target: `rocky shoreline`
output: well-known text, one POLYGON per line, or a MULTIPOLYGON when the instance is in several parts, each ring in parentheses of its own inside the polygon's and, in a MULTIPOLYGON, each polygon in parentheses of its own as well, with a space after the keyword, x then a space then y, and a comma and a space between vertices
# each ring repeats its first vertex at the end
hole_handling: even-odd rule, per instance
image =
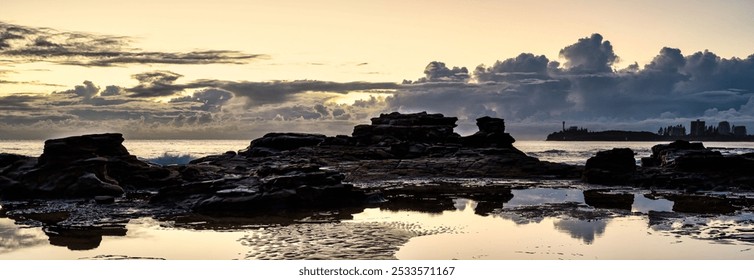
POLYGON ((585 182, 588 188, 583 190, 586 204, 597 209, 630 210, 633 197, 626 190, 646 189, 651 191, 646 198, 673 200, 675 212, 705 214, 728 213, 751 208, 754 198, 740 194, 754 190, 754 154, 725 156, 705 148, 702 144, 679 141, 653 147, 651 156, 642 160, 642 166, 636 166, 633 150, 618 148, 598 153, 582 167, 541 161, 514 148, 515 139, 507 133, 503 119, 486 117, 476 120, 479 131, 472 135, 463 137, 454 132, 456 118, 424 113, 408 114, 392 113, 373 118, 371 124, 355 126, 352 136, 332 136, 296 133, 271 133, 252 141, 246 149, 197 159, 185 165, 162 166, 139 160, 123 146, 124 137, 118 133, 77 136, 46 141, 43 153, 39 158, 0 153, 0 216, 56 230, 55 242, 69 247, 88 248, 97 244, 77 241, 78 235, 124 235, 123 224, 130 219, 146 217, 176 221, 200 219, 205 221, 233 217, 267 217, 282 217, 275 223, 290 223, 304 221, 339 221, 368 207, 440 213, 453 207, 453 198, 466 198, 478 201, 477 214, 488 215, 497 211, 512 198, 511 189, 523 187, 493 182, 499 179, 558 183, 560 187, 568 187, 569 182, 585 182), (725 192, 722 196, 708 191, 725 192))

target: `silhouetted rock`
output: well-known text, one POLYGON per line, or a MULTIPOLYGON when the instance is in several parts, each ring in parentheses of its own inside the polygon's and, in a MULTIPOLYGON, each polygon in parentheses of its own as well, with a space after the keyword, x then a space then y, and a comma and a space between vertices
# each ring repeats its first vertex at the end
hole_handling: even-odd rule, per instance
POLYGON ((325 141, 326 136, 319 134, 291 133, 269 133, 260 138, 256 139, 252 141, 246 151, 241 152, 242 155, 251 156, 266 156, 278 153, 277 152, 297 149, 303 147, 316 146, 325 141))
POLYGON ((597 152, 595 156, 588 159, 585 165, 583 176, 583 180, 589 183, 609 185, 627 184, 636 169, 636 165, 633 150, 626 148, 615 148, 611 150, 597 152))
MULTIPOLYGON (((177 173, 164 168, 149 165, 132 156, 122 144, 124 140, 121 134, 111 133, 106 134, 85 135, 45 141, 44 153, 36 161, 25 158, 19 158, 2 170, 5 176, 10 176, 5 184, 0 184, 0 196, 7 198, 38 198, 94 197, 99 195, 118 196, 124 194, 124 188, 140 189, 145 188, 155 188, 176 183, 177 173)), ((6 156, 4 161, 11 162, 13 157, 6 156)))
MULTIPOLYGON (((539 161, 512 147, 513 138, 505 132, 504 120, 495 118, 481 118, 477 121, 480 131, 466 143, 453 131, 457 118, 423 112, 412 114, 390 113, 372 119, 372 124, 355 127, 352 137, 340 135, 332 138, 317 134, 287 133, 270 133, 261 138, 253 140, 245 151, 208 156, 194 160, 188 164, 162 167, 141 161, 126 151, 121 134, 96 134, 48 140, 41 159, 11 155, 0 155, 0 197, 5 198, 96 198, 94 202, 122 204, 132 199, 149 200, 153 205, 202 212, 250 213, 276 211, 284 209, 335 208, 368 203, 380 195, 368 195, 365 191, 345 182, 364 182, 393 179, 451 177, 573 178, 581 174, 578 167, 539 161)), ((504 197, 489 195, 478 201, 491 202, 490 206, 499 205, 504 197)))
POLYGON ((636 184, 643 187, 652 187, 675 188, 691 191, 701 190, 748 189, 754 188, 754 174, 750 171, 754 169, 754 157, 747 155, 738 155, 724 156, 718 151, 704 148, 703 143, 691 143, 681 140, 667 144, 663 144, 652 146, 652 155, 642 159, 642 169, 634 179, 636 184))
POLYGON ((152 201, 158 203, 170 202, 200 212, 217 212, 241 214, 253 212, 262 212, 287 209, 318 208, 338 207, 363 204, 367 195, 361 190, 355 189, 352 185, 342 183, 344 175, 331 170, 323 170, 318 167, 310 165, 288 165, 279 167, 273 166, 260 167, 257 173, 260 177, 251 176, 243 178, 223 179, 208 181, 188 183, 178 187, 163 188, 152 201))
POLYGON ((445 117, 441 114, 428 114, 425 112, 410 114, 402 114, 395 112, 388 114, 381 114, 380 117, 371 119, 372 125, 357 125, 354 129, 352 136, 358 145, 371 145, 388 146, 402 142, 425 143, 456 143, 461 139, 459 135, 453 132, 457 118, 453 117, 445 117))
POLYGON ((43 154, 39 157, 39 166, 60 164, 64 165, 79 160, 100 157, 108 157, 129 156, 127 149, 122 144, 124 139, 121 133, 109 133, 107 134, 99 134, 76 136, 58 139, 53 139, 45 141, 44 150, 43 154))
POLYGON ((664 166, 668 166, 672 164, 677 157, 690 152, 699 151, 706 151, 706 149, 701 142, 690 142, 683 140, 677 140, 668 144, 659 144, 652 147, 652 154, 650 157, 642 159, 642 167, 664 166))
POLYGON ((483 118, 478 118, 476 123, 479 129, 479 131, 472 135, 463 138, 463 145, 471 147, 490 147, 513 148, 512 144, 516 141, 510 134, 505 133, 505 124, 503 119, 488 117, 481 117, 483 118))

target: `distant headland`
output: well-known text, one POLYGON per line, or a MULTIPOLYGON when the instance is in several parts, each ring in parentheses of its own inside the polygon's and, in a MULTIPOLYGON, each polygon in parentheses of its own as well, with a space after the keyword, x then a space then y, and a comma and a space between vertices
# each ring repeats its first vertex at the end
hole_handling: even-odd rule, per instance
POLYGON ((662 127, 656 132, 640 131, 623 131, 619 130, 597 131, 589 131, 588 129, 575 126, 566 127, 564 121, 562 130, 558 132, 554 132, 548 135, 546 141, 672 141, 676 140, 697 141, 741 142, 754 142, 754 135, 747 135, 746 126, 740 126, 732 125, 726 121, 719 122, 717 126, 706 126, 705 121, 698 119, 690 123, 690 128, 688 135, 686 127, 680 124, 672 126, 662 127))

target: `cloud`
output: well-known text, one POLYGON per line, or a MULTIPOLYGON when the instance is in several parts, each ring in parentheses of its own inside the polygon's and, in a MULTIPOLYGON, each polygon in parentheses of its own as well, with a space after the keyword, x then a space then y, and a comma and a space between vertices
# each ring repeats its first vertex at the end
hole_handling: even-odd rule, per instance
POLYGON ((566 59, 565 67, 570 71, 576 73, 597 73, 612 72, 612 64, 620 59, 614 53, 612 45, 609 41, 603 41, 603 37, 599 34, 594 33, 589 37, 579 39, 577 43, 567 46, 559 51, 560 56, 566 59))
POLYGON ((209 50, 186 52, 167 52, 145 51, 129 46, 133 38, 122 36, 99 35, 82 32, 65 32, 47 28, 30 27, 11 24, 0 21, 0 58, 6 58, 17 63, 24 63, 41 61, 66 65, 93 66, 102 67, 135 64, 244 64, 254 60, 266 58, 266 55, 258 54, 249 54, 238 51, 226 50, 209 50))
POLYGON ((195 91, 191 96, 187 96, 171 99, 171 103, 185 102, 189 102, 202 104, 194 108, 199 110, 206 111, 219 111, 222 107, 224 105, 234 97, 233 93, 220 89, 210 88, 195 91))
POLYGON ((469 79, 469 75, 468 71, 466 67, 458 67, 448 68, 445 63, 436 61, 431 61, 425 68, 424 72, 425 76, 417 80, 417 83, 438 82, 465 82, 469 79))
POLYGON ((199 80, 184 83, 174 83, 182 75, 167 71, 156 71, 133 75, 132 77, 138 80, 140 84, 127 90, 131 97, 138 97, 143 98, 172 96, 189 89, 214 88, 232 93, 236 97, 244 98, 247 107, 286 102, 302 94, 315 92, 324 93, 338 93, 343 94, 354 91, 384 90, 397 89, 400 85, 393 83, 351 82, 342 83, 338 82, 308 80, 255 82, 245 81, 199 80))
POLYGON ((58 87, 63 87, 63 85, 58 84, 44 83, 37 81, 18 81, 4 80, 0 80, 0 84, 14 84, 33 85, 39 86, 58 87))
POLYGON ((112 85, 108 85, 110 86, 106 86, 106 88, 100 92, 100 96, 117 96, 124 95, 126 92, 124 88, 118 86, 112 85))
POLYGON ((100 92, 100 87, 96 86, 93 82, 87 80, 83 82, 83 85, 76 85, 73 89, 60 92, 54 92, 55 94, 68 95, 72 95, 80 97, 85 100, 89 100, 100 92))
POLYGON ((405 85, 386 100, 388 110, 417 111, 429 111, 458 116, 462 127, 471 123, 476 117, 487 115, 505 118, 513 134, 542 139, 547 133, 559 130, 561 120, 594 129, 621 129, 655 131, 658 127, 687 122, 697 118, 706 118, 712 123, 728 119, 737 125, 754 125, 754 101, 754 54, 745 58, 721 58, 709 50, 685 55, 677 48, 663 47, 652 61, 642 67, 637 63, 616 72, 611 68, 618 59, 611 45, 597 33, 562 49, 561 56, 567 60, 562 68, 557 61, 551 61, 544 56, 524 53, 516 57, 497 61, 488 67, 481 65, 476 68, 471 81, 450 83, 430 83, 405 85))
POLYGON ((8 112, 13 111, 20 111, 33 110, 32 102, 43 99, 45 98, 34 95, 15 94, 11 94, 13 95, 0 96, 0 109, 8 112))
POLYGON ((491 67, 485 68, 483 64, 479 66, 474 70, 474 75, 479 82, 497 81, 495 82, 517 79, 521 77, 540 77, 546 75, 548 70, 549 60, 543 55, 536 56, 530 53, 523 53, 515 58, 507 59, 503 61, 496 61, 491 67))
POLYGON ((433 61, 428 64, 421 79, 407 83, 339 82, 308 80, 280 81, 235 81, 211 79, 186 80, 181 74, 168 71, 152 71, 131 76, 140 84, 130 87, 111 85, 102 89, 93 82, 85 82, 72 89, 48 95, 13 95, 0 98, 0 133, 19 137, 55 133, 112 129, 140 137, 155 138, 183 137, 204 138, 206 132, 216 138, 243 138, 255 133, 263 134, 272 131, 291 131, 348 134, 354 126, 384 112, 395 111, 409 112, 426 111, 459 117, 459 132, 472 134, 476 129, 473 120, 484 115, 504 118, 508 129, 519 139, 543 139, 546 134, 560 129, 562 121, 594 130, 618 129, 655 131, 662 126, 684 124, 701 117, 711 123, 727 120, 736 125, 754 126, 754 59, 754 55, 743 58, 723 58, 708 50, 686 54, 679 49, 665 46, 646 66, 635 63, 624 69, 612 70, 617 57, 611 45, 597 33, 564 47, 561 54, 565 61, 561 64, 542 55, 527 53, 479 66, 470 74, 466 68, 433 61), (354 96, 365 96, 346 105, 340 100, 350 100, 354 96))

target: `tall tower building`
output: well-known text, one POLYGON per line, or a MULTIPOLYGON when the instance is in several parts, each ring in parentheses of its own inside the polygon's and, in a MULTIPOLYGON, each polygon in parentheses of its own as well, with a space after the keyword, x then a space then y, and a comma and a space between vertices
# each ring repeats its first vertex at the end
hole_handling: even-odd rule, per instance
POLYGON ((705 122, 698 119, 696 121, 692 121, 690 129, 691 127, 690 135, 693 136, 704 136, 706 128, 705 126, 705 122))

